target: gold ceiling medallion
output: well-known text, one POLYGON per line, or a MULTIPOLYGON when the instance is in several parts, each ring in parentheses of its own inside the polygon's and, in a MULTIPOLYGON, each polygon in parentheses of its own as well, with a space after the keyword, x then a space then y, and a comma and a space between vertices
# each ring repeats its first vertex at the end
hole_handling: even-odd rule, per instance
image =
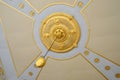
POLYGON ((69 51, 74 48, 77 47, 78 41, 79 43, 80 35, 80 30, 79 26, 77 22, 74 18, 73 16, 63 13, 56 13, 52 14, 49 16, 44 20, 43 20, 40 31, 40 36, 42 41, 47 48, 48 48, 52 45, 51 44, 55 39, 56 38, 57 38, 54 44, 51 49, 52 51, 59 52, 65 52, 69 51))

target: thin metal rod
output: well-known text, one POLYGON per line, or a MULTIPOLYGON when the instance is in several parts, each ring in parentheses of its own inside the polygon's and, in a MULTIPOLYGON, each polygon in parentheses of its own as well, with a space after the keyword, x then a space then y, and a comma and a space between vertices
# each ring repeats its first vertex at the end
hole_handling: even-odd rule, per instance
POLYGON ((52 47, 57 38, 55 38, 51 45, 48 49, 47 51, 43 57, 45 58, 48 53, 52 47))

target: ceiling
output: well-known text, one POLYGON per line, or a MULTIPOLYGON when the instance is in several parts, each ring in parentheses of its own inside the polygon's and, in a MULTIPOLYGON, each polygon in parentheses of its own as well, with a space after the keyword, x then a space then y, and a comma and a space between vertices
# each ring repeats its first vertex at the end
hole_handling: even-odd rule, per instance
MULTIPOLYGON (((50 6, 63 4, 68 6, 73 7, 77 4, 77 0, 23 0, 0 0, 0 59, 0 66, 1 68, 1 65, 4 70, 6 79, 9 80, 64 80, 119 80, 120 78, 120 53, 119 55, 120 49, 120 22, 119 24, 120 18, 120 0, 78 0, 78 1, 83 2, 82 6, 80 6, 80 11, 77 13, 73 12, 70 12, 70 14, 82 15, 80 22, 84 21, 82 22, 85 23, 79 26, 83 26, 83 28, 87 26, 88 32, 86 32, 82 29, 81 28, 81 33, 84 32, 86 36, 87 34, 87 39, 83 49, 78 47, 78 49, 77 49, 71 53, 59 53, 55 54, 51 51, 46 59, 46 63, 44 67, 39 69, 38 67, 37 70, 34 66, 35 61, 39 58, 40 55, 44 54, 44 46, 40 46, 39 43, 39 37, 37 37, 37 30, 39 35, 40 31, 40 22, 39 18, 36 17, 36 14, 40 14, 43 15, 40 20, 43 20, 45 15, 44 11, 49 13, 51 9, 49 9, 50 6), (38 25, 38 28, 33 28, 38 25), (80 52, 76 51, 80 49, 81 50, 80 52), (37 21, 38 19, 38 23, 34 23, 37 21), (27 11, 32 10, 29 12, 27 11), (9 1, 14 1, 12 2, 9 1)), ((82 36, 83 38, 84 34, 81 34, 81 37, 80 41, 82 41, 82 36)), ((67 12, 67 11, 64 10, 68 8, 65 8, 64 7, 63 11, 67 12)), ((84 40, 80 43, 80 44, 84 43, 84 40)), ((57 6, 55 10, 57 11, 57 6)), ((68 10, 68 14, 69 12, 69 8, 68 10)), ((59 5, 58 8, 59 10, 59 5)))

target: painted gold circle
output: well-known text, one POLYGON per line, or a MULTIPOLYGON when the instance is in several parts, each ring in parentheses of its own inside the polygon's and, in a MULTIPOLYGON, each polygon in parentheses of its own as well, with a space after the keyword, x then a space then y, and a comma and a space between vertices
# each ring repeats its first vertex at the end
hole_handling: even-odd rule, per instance
POLYGON ((120 78, 120 73, 118 73, 114 76, 117 78, 120 78))
POLYGON ((110 70, 110 66, 105 66, 105 70, 110 70))
POLYGON ((83 6, 83 2, 80 1, 78 4, 79 7, 82 7, 83 6))
POLYGON ((34 74, 31 72, 28 73, 30 77, 31 76, 34 74))
POLYGON ((84 53, 86 56, 89 55, 89 51, 84 51, 84 53))
POLYGON ((94 62, 99 63, 101 61, 97 58, 95 58, 94 62))
POLYGON ((20 3, 19 6, 20 8, 24 8, 24 4, 22 3, 20 3))
POLYGON ((30 16, 34 16, 35 15, 34 11, 30 11, 29 14, 30 12, 30 16))
POLYGON ((47 48, 50 48, 51 45, 54 40, 56 39, 56 40, 53 45, 51 49, 52 51, 61 53, 62 52, 66 52, 71 50, 76 47, 77 47, 80 37, 80 28, 77 22, 74 17, 68 14, 62 13, 54 13, 50 15, 44 19, 40 27, 41 27, 40 30, 40 36, 42 41, 47 48))

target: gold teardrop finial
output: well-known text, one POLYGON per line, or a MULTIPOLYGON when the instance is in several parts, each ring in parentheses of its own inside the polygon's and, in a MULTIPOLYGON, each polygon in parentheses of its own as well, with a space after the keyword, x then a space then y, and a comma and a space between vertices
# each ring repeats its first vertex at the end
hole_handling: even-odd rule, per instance
POLYGON ((37 68, 38 67, 39 68, 44 67, 44 66, 46 62, 46 61, 44 57, 40 57, 36 62, 35 64, 37 68))

